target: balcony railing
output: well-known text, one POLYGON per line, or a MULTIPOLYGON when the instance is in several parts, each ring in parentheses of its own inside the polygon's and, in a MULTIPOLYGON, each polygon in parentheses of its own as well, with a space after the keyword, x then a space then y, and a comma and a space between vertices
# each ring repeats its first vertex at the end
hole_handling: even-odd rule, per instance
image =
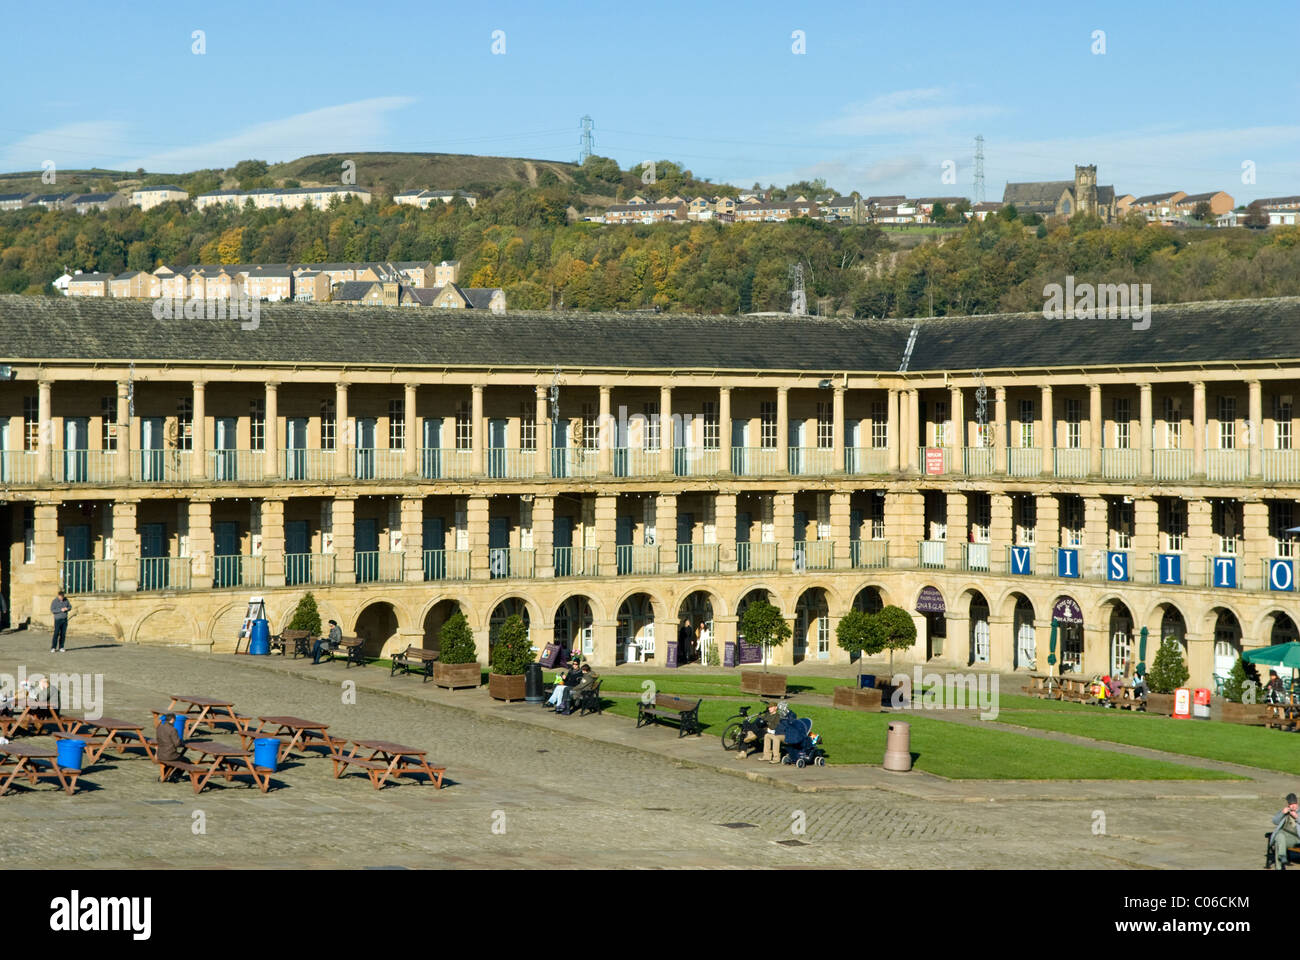
POLYGON ((489 574, 492 579, 519 578, 533 578, 535 574, 535 551, 531 548, 514 548, 502 547, 489 549, 489 574))
POLYGON ((1211 481, 1229 482, 1245 480, 1248 474, 1249 462, 1249 449, 1210 449, 1205 451, 1207 479, 1211 481))
POLYGON ((918 471, 923 474, 946 474, 951 470, 951 466, 948 447, 939 445, 928 447, 923 446, 916 448, 916 455, 915 464, 918 471), (927 461, 927 450, 932 459, 927 461))
POLYGON ((918 542, 918 565, 923 568, 930 568, 941 569, 945 567, 945 550, 946 542, 942 540, 924 540, 918 542))
POLYGON ((1054 475, 1058 477, 1075 478, 1087 477, 1090 471, 1091 450, 1087 448, 1068 448, 1056 447, 1053 452, 1054 456, 1054 475))
POLYGON ((59 562, 60 587, 69 594, 77 594, 101 592, 113 592, 116 588, 116 560, 65 560, 59 562))
POLYGON ((990 544, 986 542, 963 543, 962 562, 962 568, 967 571, 990 572, 990 559, 991 553, 990 544))
POLYGON ((835 467, 834 462, 833 449, 829 448, 807 447, 789 447, 788 452, 788 470, 791 475, 824 475, 834 472, 835 467))
POLYGON ((749 571, 774 571, 778 568, 779 550, 777 542, 758 542, 744 541, 736 543, 738 570, 742 572, 749 571))
POLYGON ((1010 447, 1008 451, 1008 472, 1011 477, 1037 477, 1042 471, 1042 460, 1043 454, 1041 448, 1010 447))
POLYGON ((353 475, 356 479, 394 480, 403 478, 404 466, 405 451, 401 449, 358 448, 354 450, 353 475))
POLYGON ((496 479, 531 479, 536 473, 536 451, 512 448, 489 448, 486 452, 486 469, 488 477, 496 479))
POLYGON ((675 447, 674 452, 674 475, 679 476, 711 476, 718 473, 721 463, 721 450, 716 448, 692 447, 675 447))
POLYGON ((882 540, 852 540, 850 544, 850 563, 853 568, 888 568, 888 541, 882 540))
POLYGON ((139 572, 137 589, 141 591, 188 590, 192 588, 192 560, 188 557, 139 558, 139 572))
POLYGON ((1134 449, 1112 448, 1103 448, 1102 453, 1102 476, 1108 479, 1131 480, 1139 477, 1141 464, 1141 451, 1134 449))
POLYGON ((423 573, 425 581, 466 580, 470 579, 470 550, 460 550, 430 549, 423 551, 423 573))
POLYGON ((845 472, 855 474, 884 474, 888 472, 889 450, 882 448, 845 447, 845 472))
POLYGON ((963 465, 964 473, 969 476, 987 476, 994 474, 995 455, 994 447, 964 447, 963 452, 963 465))
POLYGON ((616 546, 616 567, 618 575, 655 574, 659 573, 659 548, 657 544, 623 544, 616 546))
POLYGON ((658 449, 626 448, 615 448, 613 460, 614 475, 620 477, 634 477, 653 476, 658 473, 660 453, 658 449))
POLYGON ((265 583, 265 558, 261 556, 237 555, 217 555, 213 557, 212 588, 217 589, 239 587, 263 587, 265 583))
POLYGON ((422 479, 463 479, 471 476, 472 458, 472 451, 467 449, 420 448, 420 471, 422 479))
POLYGON ((794 546, 792 570, 797 573, 807 570, 829 570, 834 568, 834 541, 828 540, 798 541, 794 546))
POLYGON ((396 551, 360 551, 355 553, 355 583, 378 582, 399 582, 403 579, 404 569, 404 552, 396 551))
POLYGON ((1185 449, 1156 449, 1152 451, 1153 457, 1153 478, 1157 480, 1187 480, 1192 476, 1193 468, 1193 451, 1185 449))
POLYGON ((677 545, 678 573, 716 573, 720 568, 719 544, 703 544, 683 543, 677 545))
POLYGON ((1300 483, 1300 450, 1288 449, 1265 449, 1261 451, 1263 478, 1266 482, 1300 483))
POLYGON ((32 484, 37 482, 38 466, 38 451, 0 451, 0 484, 32 484))
POLYGON ((316 585, 333 585, 336 580, 336 554, 295 553, 285 555, 285 578, 287 587, 301 584, 316 585))
POLYGON ((93 450, 57 450, 52 453, 53 481, 61 483, 94 483, 101 484, 110 482, 115 478, 117 453, 113 451, 93 450))
POLYGON ((598 473, 599 457, 598 452, 595 448, 571 447, 551 449, 551 476, 557 478, 566 478, 570 477, 581 478, 595 477, 598 473))
POLYGON ((287 449, 282 452, 282 473, 285 480, 308 481, 323 481, 332 480, 337 477, 337 451, 322 449, 287 449))
POLYGON ((731 451, 732 472, 740 476, 767 476, 776 474, 779 461, 779 452, 776 448, 750 447, 733 447, 731 451))
POLYGON ((554 548, 554 577, 590 577, 599 575, 598 557, 599 547, 584 547, 562 546, 554 548))
POLYGON ((131 480, 138 482, 171 483, 186 483, 191 479, 193 452, 188 450, 170 449, 165 450, 150 449, 131 451, 131 480))
POLYGON ((208 479, 217 482, 241 481, 246 482, 261 482, 265 477, 265 451, 255 450, 222 449, 207 451, 207 471, 208 479))

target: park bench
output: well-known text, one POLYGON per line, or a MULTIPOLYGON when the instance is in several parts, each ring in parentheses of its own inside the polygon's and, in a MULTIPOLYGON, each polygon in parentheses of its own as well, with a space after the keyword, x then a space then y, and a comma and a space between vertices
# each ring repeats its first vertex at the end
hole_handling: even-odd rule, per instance
POLYGON ((689 734, 700 734, 698 713, 703 698, 693 701, 686 698, 665 694, 657 694, 653 703, 638 702, 637 727, 661 721, 676 721, 679 726, 679 738, 689 734))
POLYGON ((585 689, 573 695, 571 709, 576 711, 581 715, 592 713, 603 713, 603 706, 600 695, 600 690, 603 679, 597 678, 593 684, 585 689))
POLYGON ((1056 679, 1044 674, 1032 673, 1028 675, 1029 683, 1025 692, 1030 696, 1042 699, 1050 699, 1054 700, 1062 698, 1060 686, 1056 679))
MULTIPOLYGON (((1264 833, 1267 845, 1265 869, 1273 868, 1275 858, 1271 840, 1274 831, 1270 830, 1264 833)), ((1287 847, 1287 858, 1288 864, 1298 862, 1300 862, 1300 845, 1296 845, 1287 847)))
POLYGON ((434 663, 439 660, 439 652, 435 650, 408 645, 402 653, 393 656, 391 661, 390 678, 400 669, 407 675, 411 674, 412 667, 424 675, 424 682, 432 678, 433 668, 434 663))
POLYGON ((159 777, 160 782, 165 782, 173 772, 180 772, 188 776, 192 787, 197 791, 200 778, 206 773, 206 768, 188 761, 181 760, 175 761, 165 761, 154 759, 160 768, 159 777))
POLYGON ((1138 695, 1133 688, 1125 686, 1122 690, 1120 698, 1116 706, 1120 709, 1127 709, 1135 711, 1145 711, 1145 697, 1138 695))
POLYGON ((348 667, 352 665, 365 666, 365 661, 362 655, 364 640, 358 637, 342 637, 335 649, 326 649, 322 651, 323 655, 329 657, 330 661, 341 658, 345 659, 348 667))
POLYGON ((285 630, 270 639, 270 644, 272 651, 278 651, 282 657, 288 648, 292 648, 294 660, 301 656, 310 656, 312 639, 310 631, 304 630, 285 630))
POLYGON ((1296 729, 1297 721, 1295 708, 1285 704, 1266 704, 1265 709, 1265 718, 1263 724, 1266 728, 1292 731, 1296 729))

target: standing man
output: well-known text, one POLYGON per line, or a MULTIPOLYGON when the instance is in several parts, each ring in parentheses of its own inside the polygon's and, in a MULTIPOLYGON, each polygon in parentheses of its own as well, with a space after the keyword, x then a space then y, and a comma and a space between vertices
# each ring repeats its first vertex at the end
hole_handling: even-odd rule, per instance
POLYGON ((677 637, 678 645, 678 662, 682 664, 691 662, 692 656, 692 643, 694 639, 694 635, 689 618, 683 616, 679 628, 677 637))
POLYGON ((59 590, 57 597, 52 602, 50 608, 54 621, 54 630, 50 652, 63 652, 66 641, 68 618, 71 606, 63 590, 59 590))

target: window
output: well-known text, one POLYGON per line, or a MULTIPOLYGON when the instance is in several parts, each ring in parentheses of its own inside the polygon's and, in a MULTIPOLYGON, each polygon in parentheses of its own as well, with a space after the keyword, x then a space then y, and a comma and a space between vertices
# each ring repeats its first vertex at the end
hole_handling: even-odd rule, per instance
POLYGON ((34 530, 34 504, 27 504, 23 506, 22 521, 22 527, 24 550, 24 564, 32 564, 36 562, 34 530))
POLYGON ((720 425, 717 401, 705 401, 702 408, 703 440, 703 449, 716 450, 720 448, 720 425))
POLYGON ((777 404, 773 401, 760 402, 760 444, 763 449, 774 449, 777 445, 777 404))
POLYGON ((1035 444, 1034 432, 1035 428, 1035 408, 1033 399, 1021 399, 1019 403, 1020 448, 1033 448, 1035 444))
POLYGON ((1185 539, 1187 532, 1187 506, 1185 501, 1173 498, 1159 500, 1159 523, 1161 530, 1161 549, 1172 552, 1181 552, 1184 548, 1185 539))
POLYGON ((872 401, 871 412, 872 423, 871 434, 871 446, 875 449, 883 449, 888 447, 889 439, 887 413, 887 406, 885 401, 872 401))
POLYGON ((469 405, 468 401, 461 401, 458 406, 455 417, 455 450, 468 450, 472 448, 472 424, 469 405))
POLYGON ((885 500, 884 491, 878 491, 870 496, 870 510, 871 540, 885 540, 885 520, 884 516, 885 506, 885 500))
POLYGON ((1077 449, 1081 447, 1081 401, 1077 398, 1065 398, 1066 447, 1070 449, 1077 449))
POLYGON ((24 449, 29 451, 39 449, 39 400, 37 396, 24 396, 23 401, 24 439, 24 449))
POLYGON ((822 615, 817 618, 817 651, 819 656, 829 656, 830 646, 830 622, 828 616, 822 615))
POLYGON ((1274 540, 1275 546, 1274 556, 1281 558, 1292 557, 1296 555, 1294 534, 1285 532, 1294 526, 1293 501, 1269 501, 1270 513, 1269 519, 1270 527, 1270 534, 1274 540))
POLYGON ((1182 430, 1181 410, 1175 398, 1166 395, 1163 402, 1166 437, 1165 449, 1180 449, 1182 430))
POLYGON ((1236 431, 1235 398, 1230 396, 1219 396, 1217 402, 1218 413, 1219 449, 1234 449, 1236 431))
POLYGON ((934 446, 940 447, 947 446, 950 425, 949 420, 949 405, 947 401, 936 401, 934 405, 934 446))
POLYGON ((658 450, 660 446, 660 410, 658 402, 645 402, 643 408, 646 423, 645 432, 645 440, 644 449, 649 450, 658 450))
POLYGON ((1081 546, 1083 542, 1084 522, 1084 508, 1082 496, 1070 495, 1061 498, 1059 515, 1061 531, 1060 538, 1060 545, 1064 547, 1074 547, 1081 546))
POLYGON ((595 450, 598 444, 599 434, 599 427, 595 405, 590 402, 584 402, 582 406, 582 448, 589 450, 595 450))
POLYGON ((1131 549, 1132 543, 1134 516, 1134 506, 1132 501, 1112 500, 1110 506, 1111 519, 1110 523, 1112 532, 1111 540, 1113 545, 1112 549, 1121 550, 1131 549))
POLYGON ((520 444, 522 450, 537 450, 537 424, 535 406, 525 402, 521 404, 520 421, 520 444))
POLYGON ((388 445, 390 449, 405 449, 406 428, 405 419, 405 407, 403 399, 391 399, 389 403, 389 440, 388 445))
POLYGON ((177 450, 193 450, 193 406, 191 397, 178 400, 177 409, 177 450))
POLYGON ((821 401, 817 403, 817 449, 832 449, 834 441, 834 429, 832 403, 821 401))
POLYGON ((1237 500, 1212 500, 1212 532, 1217 539, 1220 555, 1235 555, 1239 553, 1239 532, 1241 528, 1241 505, 1237 500))
POLYGON ((1114 415, 1116 434, 1115 446, 1119 449, 1130 449, 1130 402, 1128 398, 1114 398, 1114 415))
POLYGON ((1015 544, 1019 546, 1033 546, 1036 542, 1036 499, 1030 495, 1014 496, 1015 544))
POLYGON ((265 450, 265 399, 255 399, 250 401, 250 449, 255 450, 265 450))
POLYGON ((1275 442, 1275 449, 1292 449, 1292 441, 1293 409, 1291 396, 1274 396, 1275 442))
POLYGON ((987 543, 989 539, 989 534, 991 519, 991 497, 987 494, 972 494, 970 504, 970 522, 973 541, 977 543, 987 543))
POLYGON ((101 398, 102 449, 109 451, 117 449, 116 396, 106 396, 101 398))
POLYGON ((333 450, 336 446, 336 424, 335 401, 331 400, 322 400, 320 405, 321 417, 321 427, 322 449, 333 450))

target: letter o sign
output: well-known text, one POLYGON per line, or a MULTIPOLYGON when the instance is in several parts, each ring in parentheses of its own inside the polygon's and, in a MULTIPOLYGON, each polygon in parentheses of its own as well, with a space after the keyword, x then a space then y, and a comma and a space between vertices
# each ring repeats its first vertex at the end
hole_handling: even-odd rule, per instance
POLYGON ((1269 562, 1269 581, 1270 589, 1276 591, 1295 591, 1295 580, 1294 567, 1290 559, 1274 559, 1269 562))

